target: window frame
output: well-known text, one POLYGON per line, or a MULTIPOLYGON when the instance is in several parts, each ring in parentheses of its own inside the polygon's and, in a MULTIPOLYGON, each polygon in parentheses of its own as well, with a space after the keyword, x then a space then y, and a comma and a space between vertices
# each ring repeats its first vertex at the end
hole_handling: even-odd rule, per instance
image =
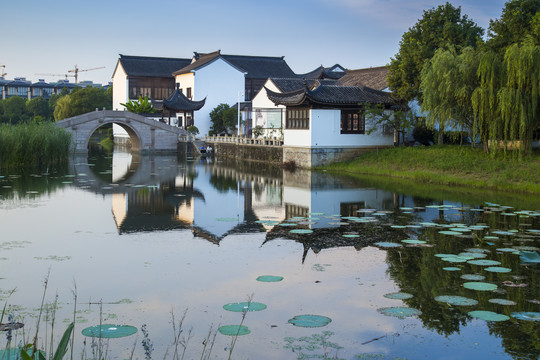
POLYGON ((352 110, 341 110, 340 129, 340 134, 366 134, 365 113, 362 109, 354 109, 352 110))

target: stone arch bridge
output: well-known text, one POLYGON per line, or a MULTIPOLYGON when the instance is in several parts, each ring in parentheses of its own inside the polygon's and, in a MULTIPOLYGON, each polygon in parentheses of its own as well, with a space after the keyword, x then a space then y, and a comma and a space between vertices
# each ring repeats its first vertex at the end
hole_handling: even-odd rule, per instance
POLYGON ((106 124, 113 123, 119 125, 127 132, 130 137, 132 146, 132 150, 140 151, 145 153, 177 151, 178 137, 182 135, 187 135, 186 131, 180 128, 168 125, 143 116, 126 111, 96 110, 96 111, 69 118, 56 122, 57 126, 62 127, 72 133, 72 151, 76 153, 83 153, 88 152, 88 143, 91 136, 98 128, 106 124))

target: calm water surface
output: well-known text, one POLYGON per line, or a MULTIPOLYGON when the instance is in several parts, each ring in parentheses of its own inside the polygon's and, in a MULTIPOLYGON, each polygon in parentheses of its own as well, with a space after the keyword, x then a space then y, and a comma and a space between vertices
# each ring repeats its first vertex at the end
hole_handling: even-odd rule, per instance
MULTIPOLYGON (((141 156, 119 152, 110 157, 96 156, 74 158, 67 171, 44 174, 0 173, 0 293, 10 315, 26 325, 14 335, 14 343, 35 333, 45 279, 47 283, 46 303, 59 302, 55 315, 47 314, 40 327, 41 345, 49 341, 52 317, 57 341, 73 317, 75 292, 77 296, 76 315, 75 358, 84 351, 92 358, 91 339, 81 335, 82 328, 102 324, 145 326, 154 348, 152 359, 174 358, 172 314, 179 320, 186 310, 182 336, 187 359, 200 359, 206 334, 222 325, 239 325, 243 314, 224 310, 223 305, 252 299, 267 306, 263 311, 248 311, 243 323, 251 333, 239 337, 233 352, 233 359, 289 359, 322 357, 352 359, 537 359, 540 353, 540 287, 538 262, 534 262, 540 246, 540 204, 534 199, 522 200, 492 195, 447 195, 429 188, 397 190, 391 186, 300 170, 290 173, 262 165, 230 164, 208 160, 180 159, 169 156, 141 156), (332 321, 324 327, 301 327, 290 324, 289 319, 304 313, 329 317, 332 321), (443 295, 457 295, 473 300, 479 304, 462 306, 434 299, 443 295), (488 321, 471 316, 478 309, 508 316, 500 321, 488 321), (469 282, 484 282, 496 286, 490 290, 472 290, 463 285, 469 282), (417 312, 410 317, 398 308, 399 318, 384 312, 393 307, 406 307, 417 312), (262 275, 283 276, 280 282, 263 282, 255 280, 262 275), (413 296, 408 299, 391 299, 388 293, 405 292, 413 296), (465 280, 462 275, 481 275, 484 280, 465 280), (474 260, 496 260, 492 265, 477 265, 474 260), (529 313, 526 320, 516 318, 519 311, 529 313), (402 243, 404 239, 421 240, 421 244, 402 243), (494 299, 509 300, 508 305, 493 303, 494 299), (402 246, 386 248, 388 242, 402 246)), ((134 336, 108 340, 108 359, 128 359, 135 343, 134 359, 145 359, 141 330, 134 336)), ((211 359, 227 358, 232 337, 217 333, 211 359)))

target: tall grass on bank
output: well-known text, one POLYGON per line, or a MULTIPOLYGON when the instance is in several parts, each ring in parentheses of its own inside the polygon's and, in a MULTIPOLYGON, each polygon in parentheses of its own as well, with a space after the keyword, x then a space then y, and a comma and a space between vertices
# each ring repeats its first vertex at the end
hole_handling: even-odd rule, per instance
POLYGON ((403 147, 384 149, 363 154, 351 161, 332 164, 325 167, 329 171, 381 176, 408 179, 420 183, 454 186, 463 186, 475 188, 540 194, 540 153, 535 153, 528 157, 520 158, 499 154, 493 155, 484 153, 481 149, 457 146, 433 146, 429 147, 403 147))
POLYGON ((37 167, 41 169, 67 162, 70 146, 71 136, 66 130, 59 128, 53 123, 29 123, 20 125, 0 124, 0 169, 5 169, 37 167))

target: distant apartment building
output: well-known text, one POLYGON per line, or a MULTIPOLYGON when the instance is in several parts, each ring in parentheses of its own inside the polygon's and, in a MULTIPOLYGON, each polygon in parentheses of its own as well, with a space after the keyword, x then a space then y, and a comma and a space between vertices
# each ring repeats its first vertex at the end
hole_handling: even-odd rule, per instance
MULTIPOLYGON (((104 87, 100 84, 94 83, 91 81, 81 81, 76 85, 66 80, 60 80, 56 82, 47 83, 44 79, 39 79, 38 82, 33 83, 25 78, 23 77, 17 77, 12 80, 5 79, 4 77, 0 77, 0 99, 6 99, 15 96, 23 97, 29 100, 37 97, 50 98, 52 95, 61 93, 64 88, 71 92, 73 88, 77 86, 82 87, 86 87, 91 86, 100 88, 104 87)), ((105 88, 111 85, 109 83, 105 88)))

